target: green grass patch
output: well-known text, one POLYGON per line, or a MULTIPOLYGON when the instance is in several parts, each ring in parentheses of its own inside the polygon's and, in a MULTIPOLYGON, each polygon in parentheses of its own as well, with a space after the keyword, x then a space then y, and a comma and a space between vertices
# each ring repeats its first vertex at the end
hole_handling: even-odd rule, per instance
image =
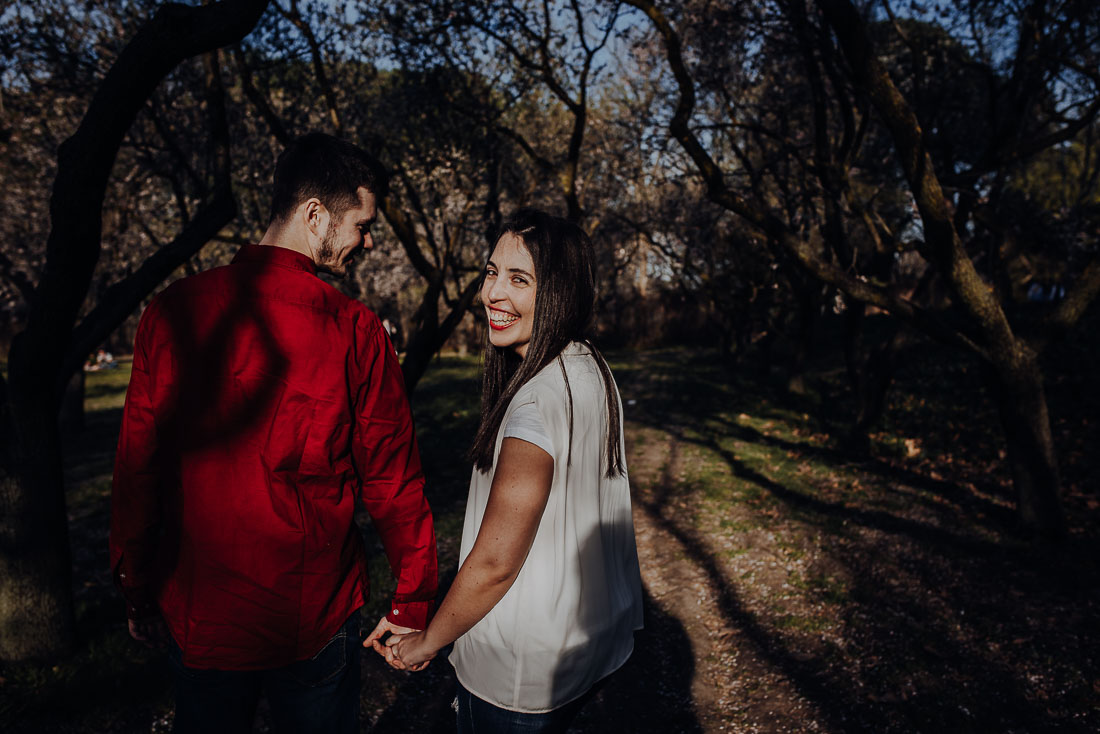
POLYGON ((123 408, 126 392, 132 369, 131 359, 119 360, 119 366, 115 368, 84 373, 85 385, 85 412, 91 412, 123 408))
POLYGON ((804 614, 784 614, 773 618, 772 623, 777 628, 784 631, 808 634, 819 634, 829 629, 831 625, 828 620, 823 618, 804 614))

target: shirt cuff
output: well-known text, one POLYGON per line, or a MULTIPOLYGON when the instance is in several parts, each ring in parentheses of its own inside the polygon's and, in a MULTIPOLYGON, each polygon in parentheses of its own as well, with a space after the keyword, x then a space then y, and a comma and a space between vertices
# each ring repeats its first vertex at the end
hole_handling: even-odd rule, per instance
POLYGON ((418 602, 395 602, 391 606, 386 618, 393 624, 417 630, 426 629, 435 608, 435 601, 418 602))

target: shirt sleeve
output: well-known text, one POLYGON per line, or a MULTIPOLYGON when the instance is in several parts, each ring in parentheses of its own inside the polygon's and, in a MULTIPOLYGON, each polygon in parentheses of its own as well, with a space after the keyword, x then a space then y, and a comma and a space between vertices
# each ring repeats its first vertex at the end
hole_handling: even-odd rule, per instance
POLYGON ((511 414, 504 430, 503 438, 509 437, 521 439, 537 446, 553 457, 554 451, 553 443, 549 436, 543 420, 534 403, 527 403, 515 409, 511 414))
POLYGON ((417 629, 425 629, 434 609, 438 571, 433 519, 423 491, 424 479, 402 373, 395 354, 377 320, 370 320, 359 335, 356 354, 361 372, 356 394, 356 434, 353 440, 353 455, 361 483, 360 496, 379 534, 397 583, 388 618, 394 624, 417 629))
POLYGON ((153 378, 149 359, 151 336, 157 316, 158 302, 154 301, 143 314, 135 341, 132 373, 127 391, 115 463, 112 492, 109 555, 115 584, 125 599, 128 619, 138 619, 159 613, 155 600, 155 560, 160 533, 161 517, 157 466, 158 443, 153 394, 153 378))

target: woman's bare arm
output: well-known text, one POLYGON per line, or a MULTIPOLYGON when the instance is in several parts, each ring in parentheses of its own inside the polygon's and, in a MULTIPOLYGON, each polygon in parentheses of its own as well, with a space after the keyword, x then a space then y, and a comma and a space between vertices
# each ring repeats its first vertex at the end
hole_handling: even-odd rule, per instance
POLYGON ((442 648, 466 632, 485 616, 505 594, 515 580, 528 554, 547 502, 553 478, 554 460, 547 452, 532 443, 516 438, 505 438, 502 443, 484 517, 475 542, 438 611, 425 631, 388 638, 385 649, 375 641, 375 647, 395 668, 419 670, 442 648))

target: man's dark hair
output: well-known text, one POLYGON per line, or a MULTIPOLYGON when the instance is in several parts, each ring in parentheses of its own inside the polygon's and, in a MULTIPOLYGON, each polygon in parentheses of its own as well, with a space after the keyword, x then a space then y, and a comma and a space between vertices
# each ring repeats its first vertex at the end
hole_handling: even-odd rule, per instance
POLYGON ((317 198, 338 222, 346 211, 358 205, 358 189, 363 186, 379 200, 386 196, 388 189, 388 175, 379 161, 362 149, 348 142, 324 133, 312 132, 292 141, 276 160, 270 222, 287 219, 300 204, 311 198, 317 198))

